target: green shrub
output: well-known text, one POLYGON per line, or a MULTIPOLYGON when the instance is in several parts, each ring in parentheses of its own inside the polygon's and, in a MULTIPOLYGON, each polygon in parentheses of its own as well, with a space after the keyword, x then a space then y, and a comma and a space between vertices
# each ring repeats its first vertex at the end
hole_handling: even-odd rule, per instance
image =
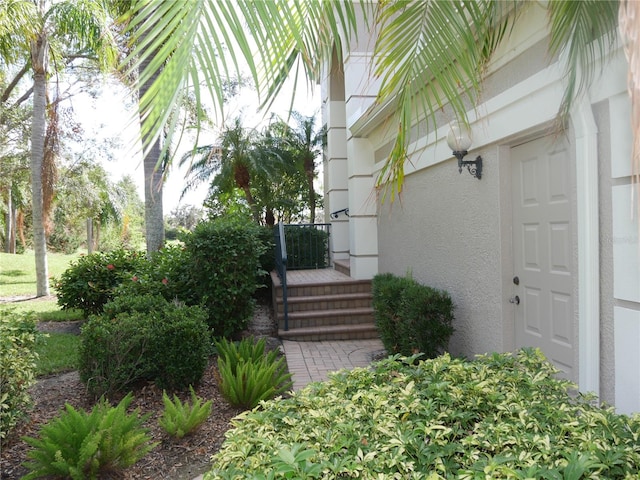
POLYGON ((58 304, 64 309, 76 308, 82 310, 86 316, 101 313, 104 305, 113 298, 115 288, 126 279, 132 278, 142 263, 146 261, 144 253, 136 251, 127 251, 122 249, 104 253, 99 252, 84 256, 71 263, 68 269, 59 278, 54 280, 53 285, 58 298, 58 304))
POLYGON ((24 441, 35 448, 26 455, 31 461, 24 463, 31 472, 23 478, 27 480, 50 476, 58 478, 70 478, 75 480, 96 479, 101 472, 121 470, 134 464, 155 447, 142 425, 148 416, 138 417, 139 411, 135 410, 131 415, 125 411, 133 398, 130 393, 115 407, 110 406, 105 400, 100 401, 89 413, 66 404, 66 411, 43 427, 38 438, 25 437, 24 441))
POLYGON ((192 279, 189 269, 188 253, 185 248, 180 245, 168 245, 158 251, 152 253, 149 259, 138 264, 135 272, 123 280, 115 290, 114 297, 122 295, 130 296, 152 294, 159 294, 169 301, 178 300, 193 305, 198 303, 198 299, 193 293, 192 279))
POLYGON ((155 381, 160 388, 181 389, 198 383, 204 374, 211 346, 209 333, 206 323, 206 312, 198 306, 190 307, 168 302, 159 295, 145 295, 140 297, 130 296, 120 296, 107 304, 103 315, 91 317, 82 329, 79 357, 79 371, 81 379, 87 386, 89 392, 96 396, 109 395, 118 391, 124 391, 141 381, 155 381))
POLYGON ((198 397, 190 385, 191 399, 191 405, 187 402, 181 402, 179 398, 174 395, 173 402, 164 391, 163 396, 164 410, 159 420, 159 425, 170 435, 177 438, 181 438, 192 433, 210 416, 212 408, 212 400, 207 401, 203 404, 202 399, 198 397))
POLYGON ((208 310, 208 323, 215 336, 232 337, 246 327, 249 319, 253 313, 254 301, 252 297, 257 287, 257 279, 260 272, 259 258, 265 248, 258 235, 258 227, 251 222, 243 222, 235 220, 218 219, 210 222, 200 222, 192 234, 185 237, 185 246, 189 254, 188 268, 191 276, 193 292, 199 303, 208 310))
POLYGON ((253 338, 246 338, 237 344, 225 339, 214 342, 218 353, 218 369, 220 380, 220 388, 222 395, 233 405, 251 409, 258 405, 261 401, 270 399, 290 389, 292 385, 291 374, 287 373, 285 357, 278 357, 278 352, 274 350, 265 355, 264 351, 266 342, 264 338, 255 342, 253 338))
POLYGON ((575 395, 576 386, 555 377, 556 371, 538 351, 528 350, 513 354, 492 354, 470 361, 443 356, 423 361, 395 356, 364 368, 332 374, 327 382, 314 383, 288 398, 266 403, 263 408, 242 414, 233 421, 234 428, 227 432, 225 444, 213 458, 213 469, 205 476, 206 480, 224 479, 311 478, 335 479, 342 478, 487 479, 585 479, 589 478, 634 479, 640 470, 640 415, 629 417, 616 414, 613 409, 594 406, 592 397, 575 395))
POLYGON ((301 268, 323 268, 327 267, 328 255, 328 245, 329 237, 327 232, 311 227, 290 227, 285 229, 285 235, 287 251, 287 266, 292 269, 301 268))
POLYGON ((373 304, 378 332, 387 352, 408 356, 417 353, 423 353, 427 358, 432 358, 443 352, 454 330, 452 326, 453 316, 453 303, 448 293, 421 285, 409 277, 398 277, 392 274, 387 273, 374 276, 372 283, 373 304))
POLYGON ((26 413, 25 413, 31 402, 27 389, 35 383, 36 364, 37 360, 36 345, 41 335, 37 330, 35 318, 30 314, 18 314, 10 310, 0 310, 0 440, 5 439, 10 431, 26 413))

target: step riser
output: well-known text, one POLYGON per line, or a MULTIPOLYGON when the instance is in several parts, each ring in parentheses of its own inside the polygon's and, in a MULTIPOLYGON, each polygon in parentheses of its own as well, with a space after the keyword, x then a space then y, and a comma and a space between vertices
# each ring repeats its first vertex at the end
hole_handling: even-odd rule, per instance
POLYGON ((351 281, 289 285, 287 290, 288 308, 288 330, 284 332, 284 309, 281 286, 275 282, 272 297, 279 328, 279 336, 284 339, 300 341, 375 339, 379 337, 375 324, 372 306, 371 281, 365 280, 355 280, 351 281))
POLYGON ((288 332, 283 332, 278 335, 283 339, 302 342, 307 341, 321 341, 344 340, 359 340, 378 339, 379 335, 377 331, 357 332, 351 332, 331 333, 323 334, 321 333, 300 335, 291 330, 288 332))
MULTIPOLYGON (((366 324, 374 322, 373 315, 343 315, 345 316, 319 317, 312 317, 299 319, 289 316, 289 329, 313 327, 325 327, 337 325, 357 325, 366 324)), ((284 329, 284 319, 279 317, 278 321, 279 329, 284 329)))
MULTIPOLYGON (((372 305, 371 298, 365 298, 361 299, 334 300, 326 301, 321 300, 302 302, 295 302, 290 299, 288 303, 288 313, 330 310, 361 308, 371 308, 372 305)), ((277 304, 277 314, 279 316, 284 314, 284 307, 283 303, 279 302, 277 304)))
MULTIPOLYGON (((371 284, 365 283, 339 284, 314 285, 288 286, 287 291, 288 298, 292 298, 298 296, 310 296, 333 295, 345 294, 366 293, 371 293, 371 284)), ((282 299, 282 287, 276 287, 275 295, 278 300, 282 299)))

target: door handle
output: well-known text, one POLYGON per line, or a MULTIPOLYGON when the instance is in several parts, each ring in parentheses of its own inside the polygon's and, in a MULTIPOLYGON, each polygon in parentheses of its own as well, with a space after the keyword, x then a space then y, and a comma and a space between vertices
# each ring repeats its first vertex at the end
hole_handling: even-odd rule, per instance
POLYGON ((518 305, 520 304, 520 299, 518 295, 514 295, 516 296, 510 298, 509 301, 509 302, 513 304, 518 305))

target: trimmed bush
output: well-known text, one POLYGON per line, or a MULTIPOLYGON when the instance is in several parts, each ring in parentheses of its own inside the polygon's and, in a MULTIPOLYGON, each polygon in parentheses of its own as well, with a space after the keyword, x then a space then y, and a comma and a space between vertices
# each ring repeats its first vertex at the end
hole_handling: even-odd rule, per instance
POLYGON ((37 323, 34 316, 29 314, 19 314, 9 310, 0 310, 0 440, 5 439, 12 428, 17 424, 19 420, 25 417, 27 408, 31 405, 31 399, 27 391, 35 382, 37 355, 35 350, 36 344, 41 335, 36 328, 37 323))
POLYGON ((225 443, 212 460, 213 469, 205 475, 205 480, 286 478, 439 479, 629 479, 636 478, 640 469, 640 415, 629 417, 616 414, 613 409, 596 407, 592 397, 575 396, 576 386, 555 377, 556 372, 539 351, 527 350, 514 354, 492 354, 470 361, 443 356, 425 361, 395 356, 364 368, 332 374, 327 382, 313 383, 289 398, 268 402, 260 409, 245 413, 233 420, 234 429, 227 431, 225 443))
POLYGON ((71 263, 69 268, 59 278, 54 280, 53 285, 58 298, 58 304, 64 309, 78 308, 87 316, 101 313, 104 305, 113 298, 115 289, 126 279, 130 279, 146 260, 145 253, 137 251, 129 251, 120 249, 105 253, 100 252, 80 257, 77 261, 71 263))
POLYGON ((122 470, 134 464, 156 446, 150 442, 151 438, 142 425, 149 415, 139 417, 139 409, 128 415, 126 411, 132 399, 130 393, 115 407, 110 406, 105 400, 101 400, 89 413, 66 404, 66 411, 43 427, 40 432, 40 438, 24 437, 25 442, 35 448, 27 454, 30 461, 24 464, 31 472, 23 478, 29 480, 43 477, 68 478, 76 480, 97 479, 101 472, 122 470))
POLYGON ((178 300, 194 306, 199 301, 193 293, 192 279, 189 269, 189 254, 182 245, 168 245, 158 251, 152 253, 149 259, 139 263, 135 272, 123 279, 119 286, 115 288, 114 296, 125 295, 131 296, 138 295, 159 294, 169 301, 178 300))
POLYGON ((452 322, 454 318, 453 311, 453 303, 448 293, 421 285, 409 277, 398 277, 390 273, 375 275, 372 284, 373 304, 378 332, 387 352, 409 356, 419 352, 431 359, 444 351, 453 332, 452 322))
POLYGON ((207 309, 209 325, 215 336, 232 337, 245 328, 253 312, 254 306, 253 294, 258 286, 257 280, 260 273, 260 258, 265 248, 259 237, 259 227, 248 221, 218 219, 198 224, 193 233, 184 238, 186 250, 189 254, 188 266, 191 277, 193 293, 199 303, 207 309))
POLYGON ((79 366, 81 380, 86 384, 89 392, 96 396, 125 391, 141 381, 154 381, 159 387, 171 390, 182 389, 200 382, 208 362, 208 355, 211 348, 209 332, 206 323, 206 312, 198 306, 190 307, 168 302, 159 295, 120 296, 105 306, 105 314, 93 317, 82 327, 79 366))

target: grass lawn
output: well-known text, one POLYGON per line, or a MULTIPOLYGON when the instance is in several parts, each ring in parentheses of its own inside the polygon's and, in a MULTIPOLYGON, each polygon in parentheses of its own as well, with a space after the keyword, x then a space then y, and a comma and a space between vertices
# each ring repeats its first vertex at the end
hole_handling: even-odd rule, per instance
MULTIPOLYGON (((0 297, 23 295, 35 295, 36 289, 35 259, 33 251, 29 251, 22 254, 14 254, 0 253, 0 297)), ((70 262, 78 258, 80 253, 70 255, 58 253, 48 253, 48 272, 50 277, 58 277, 66 270, 70 262)))
POLYGON ((36 376, 45 376, 77 369, 78 359, 78 350, 80 343, 80 336, 66 333, 53 333, 47 333, 47 336, 37 344, 36 351, 39 355, 36 365, 36 376))
MULTIPOLYGON (((36 347, 39 357, 36 367, 36 376, 44 376, 77 369, 78 349, 80 342, 79 336, 66 333, 48 333, 36 347)), ((17 255, 0 253, 0 297, 36 295, 36 285, 35 260, 33 251, 17 255)), ((76 310, 62 311, 54 298, 41 298, 3 303, 0 304, 0 316, 4 310, 19 313, 34 312, 38 321, 70 321, 83 319, 82 311, 76 310)), ((78 258, 79 254, 69 255, 54 253, 48 253, 48 267, 50 277, 58 277, 66 270, 70 262, 78 258)))
MULTIPOLYGON (((32 251, 16 255, 4 253, 0 253, 0 297, 31 295, 36 295, 36 281, 34 253, 32 251)), ((0 311, 11 308, 17 312, 25 312, 30 311, 35 312, 38 319, 42 321, 62 321, 79 320, 83 318, 82 313, 76 310, 61 311, 55 299, 35 299, 29 300, 0 304, 0 311)), ((70 262, 78 258, 79 254, 68 255, 57 253, 48 253, 48 265, 50 277, 58 277, 65 271, 70 262)))

